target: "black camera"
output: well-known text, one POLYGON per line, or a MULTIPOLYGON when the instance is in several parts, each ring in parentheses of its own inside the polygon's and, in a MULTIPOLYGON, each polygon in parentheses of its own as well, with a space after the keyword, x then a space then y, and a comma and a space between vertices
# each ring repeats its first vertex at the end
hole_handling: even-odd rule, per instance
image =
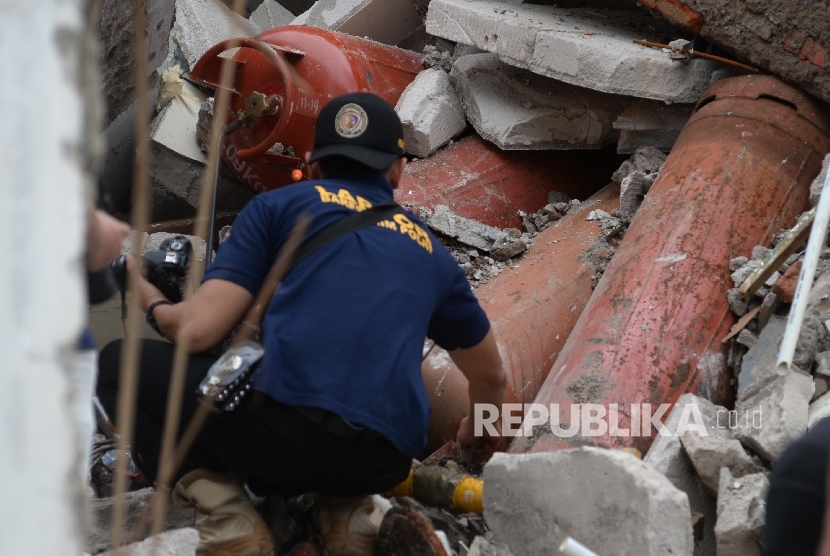
MULTIPOLYGON (((176 236, 162 241, 159 250, 145 252, 144 263, 147 280, 156 287, 172 302, 176 303, 182 301, 188 265, 193 249, 190 240, 183 236, 176 236)), ((126 293, 126 257, 122 256, 112 263, 113 275, 120 291, 126 293)))

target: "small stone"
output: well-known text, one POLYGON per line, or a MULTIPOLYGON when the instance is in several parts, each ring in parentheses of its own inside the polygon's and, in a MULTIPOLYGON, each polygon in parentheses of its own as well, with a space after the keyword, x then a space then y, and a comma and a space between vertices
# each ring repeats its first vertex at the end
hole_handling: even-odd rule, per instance
POLYGON ((744 256, 740 256, 730 260, 729 266, 730 272, 734 272, 748 263, 749 259, 744 256))
POLYGON ((586 219, 586 220, 590 221, 599 220, 605 218, 610 218, 610 214, 600 209, 596 209, 598 210, 591 211, 586 219))
POLYGON ((742 293, 736 288, 734 288, 727 291, 727 300, 731 311, 739 317, 744 315, 747 311, 748 307, 747 303, 743 301, 742 293))
POLYGON ((815 375, 824 378, 830 379, 830 351, 825 351, 817 354, 815 360, 815 375))
POLYGON ((781 301, 785 303, 791 303, 794 297, 795 291, 802 268, 802 261, 798 260, 789 266, 782 276, 778 279, 772 287, 772 292, 776 294, 781 301))
POLYGON ((548 194, 548 204, 554 204, 563 203, 567 204, 571 200, 569 196, 564 193, 557 191, 550 191, 548 194))
POLYGON ((753 248, 751 254, 751 259, 758 261, 763 261, 771 250, 763 246, 758 245, 753 248))
POLYGON ((746 329, 745 329, 740 332, 736 338, 737 342, 742 345, 751 350, 757 344, 758 340, 758 336, 746 329))
POLYGON ((742 267, 732 273, 731 277, 734 283, 736 288, 739 288, 743 283, 750 275, 753 271, 761 265, 761 262, 756 260, 751 260, 742 267))

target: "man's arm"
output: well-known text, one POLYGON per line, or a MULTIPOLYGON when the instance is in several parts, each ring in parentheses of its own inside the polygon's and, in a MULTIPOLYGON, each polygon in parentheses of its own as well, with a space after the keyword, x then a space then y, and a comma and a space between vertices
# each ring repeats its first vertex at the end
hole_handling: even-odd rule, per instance
MULTIPOLYGON (((501 437, 490 437, 484 429, 482 437, 476 438, 474 434, 474 411, 476 404, 491 404, 501 409, 505 399, 506 379, 494 334, 492 328, 480 343, 468 349, 458 349, 448 352, 453 361, 468 380, 470 406, 468 416, 463 419, 457 437, 462 449, 472 453, 472 458, 478 460, 489 458, 493 451, 502 447, 507 441, 501 437)), ((496 429, 500 434, 500 423, 496 422, 496 429)))
MULTIPOLYGON (((187 343, 189 353, 199 353, 208 350, 223 340, 241 321, 253 300, 253 295, 246 289, 232 282, 221 279, 211 279, 203 283, 188 300, 172 305, 159 305, 154 308, 153 315, 164 337, 174 341, 184 339, 187 343), (185 336, 180 336, 181 331, 185 336)), ((166 298, 159 290, 141 276, 139 287, 142 309, 146 312, 150 305, 166 298)), ((135 266, 135 260, 128 256, 128 264, 131 269, 135 266)))

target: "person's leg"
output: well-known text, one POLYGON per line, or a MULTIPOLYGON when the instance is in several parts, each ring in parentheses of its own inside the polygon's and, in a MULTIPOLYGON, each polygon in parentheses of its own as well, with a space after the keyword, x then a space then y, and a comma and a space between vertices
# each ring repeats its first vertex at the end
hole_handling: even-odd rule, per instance
MULTIPOLYGON (((143 339, 141 345, 134 434, 132 446, 140 467, 145 476, 152 481, 156 480, 159 462, 174 349, 174 345, 164 341, 143 339)), ((113 423, 118 427, 117 405, 122 341, 117 340, 102 348, 99 357, 99 375, 97 387, 97 395, 113 423)), ((195 393, 198 385, 216 358, 211 356, 191 355, 188 362, 179 430, 179 436, 186 427, 198 405, 195 393)), ((223 470, 218 461, 194 448, 184 461, 178 476, 193 470, 202 468, 217 471, 223 470)))

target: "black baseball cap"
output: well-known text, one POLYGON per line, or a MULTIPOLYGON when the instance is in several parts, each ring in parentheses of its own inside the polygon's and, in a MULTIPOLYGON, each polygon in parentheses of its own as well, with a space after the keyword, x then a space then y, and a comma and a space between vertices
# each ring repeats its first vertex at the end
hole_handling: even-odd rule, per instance
POLYGON ((402 124, 393 107, 379 96, 368 93, 351 93, 331 99, 322 109, 317 120, 313 152, 309 161, 313 163, 323 158, 337 156, 349 158, 375 170, 382 170, 388 167, 397 159, 404 155, 404 144, 402 124))

